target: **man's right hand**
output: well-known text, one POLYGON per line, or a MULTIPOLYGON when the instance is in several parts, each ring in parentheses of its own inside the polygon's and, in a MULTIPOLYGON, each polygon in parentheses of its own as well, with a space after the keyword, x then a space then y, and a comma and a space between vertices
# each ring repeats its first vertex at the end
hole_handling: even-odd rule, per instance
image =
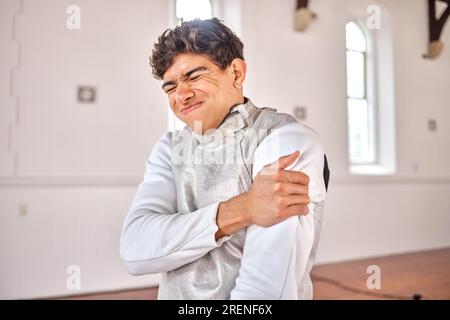
POLYGON ((220 202, 217 218, 218 231, 216 233, 216 239, 225 235, 229 235, 246 227, 253 224, 266 227, 276 224, 292 216, 299 215, 306 215, 308 212, 308 205, 310 201, 308 194, 309 177, 302 172, 285 169, 291 164, 301 155, 297 151, 291 154, 281 157, 275 162, 264 167, 255 178, 250 190, 221 203, 220 202))
POLYGON ((246 199, 244 206, 249 215, 250 224, 255 224, 260 226, 267 227, 280 222, 294 215, 306 215, 308 212, 308 205, 310 201, 308 194, 309 177, 305 174, 298 171, 286 170, 301 154, 297 151, 289 155, 282 157, 277 161, 264 167, 257 175, 250 190, 246 193, 246 199))

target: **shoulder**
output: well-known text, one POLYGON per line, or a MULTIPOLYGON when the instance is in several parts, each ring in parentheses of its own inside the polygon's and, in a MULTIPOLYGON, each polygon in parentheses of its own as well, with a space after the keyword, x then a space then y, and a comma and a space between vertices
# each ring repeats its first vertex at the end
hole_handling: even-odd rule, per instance
POLYGON ((160 138, 153 148, 150 155, 148 159, 148 163, 170 165, 171 152, 171 148, 173 136, 173 132, 167 130, 160 138))
POLYGON ((174 138, 174 133, 170 131, 167 131, 162 135, 156 144, 154 148, 154 150, 164 152, 171 149, 170 148, 170 147, 174 138))
POLYGON ((273 163, 283 156, 288 155, 296 151, 300 151, 300 157, 286 169, 300 171, 306 174, 310 177, 310 196, 313 202, 317 202, 324 199, 326 191, 324 176, 325 154, 323 145, 319 136, 312 128, 303 123, 296 122, 284 125, 276 129, 262 141, 255 151, 252 172, 253 179, 259 173, 262 168, 268 164, 273 163))
POLYGON ((323 147, 321 139, 318 133, 313 129, 304 123, 300 122, 295 122, 291 123, 285 124, 273 130, 272 133, 273 137, 278 137, 283 143, 287 143, 299 146, 302 146, 305 150, 305 152, 307 148, 310 151, 323 152, 323 147))
POLYGON ((304 157, 319 159, 323 158, 324 150, 322 142, 320 137, 314 129, 303 123, 295 121, 296 122, 285 123, 271 130, 270 134, 262 140, 255 152, 255 157, 262 157, 266 159, 275 161, 280 157, 291 153, 297 150, 301 152, 303 159, 304 157))
POLYGON ((259 129, 259 130, 264 129, 270 132, 275 129, 291 123, 296 123, 297 121, 292 115, 284 113, 279 113, 276 109, 267 107, 265 108, 257 108, 256 116, 253 123, 253 127, 259 129))

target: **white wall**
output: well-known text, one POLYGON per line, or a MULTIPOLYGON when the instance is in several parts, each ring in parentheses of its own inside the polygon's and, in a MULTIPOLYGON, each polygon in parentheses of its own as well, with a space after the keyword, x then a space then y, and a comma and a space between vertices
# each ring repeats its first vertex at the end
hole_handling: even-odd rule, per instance
POLYGON ((135 278, 128 275, 120 262, 118 247, 121 224, 143 171, 146 160, 154 144, 167 128, 167 104, 159 85, 152 77, 148 59, 153 44, 162 29, 169 27, 169 9, 166 1, 136 1, 83 0, 75 2, 81 9, 81 30, 66 29, 66 9, 72 1, 49 0, 41 1, 25 0, 13 28, 13 17, 20 9, 21 1, 0 1, 1 39, 2 54, 1 65, 1 122, 0 243, 0 298, 19 298, 64 295, 155 284, 159 276, 135 278), (94 105, 78 104, 75 99, 78 84, 98 86, 98 102, 94 105), (80 265, 82 273, 81 290, 70 291, 66 287, 66 268, 70 265, 80 265), (13 73, 12 85, 20 104, 10 94, 10 69, 13 73), (15 27, 18 41, 10 41, 15 27), (8 147, 8 129, 12 127, 11 141, 8 147), (19 213, 24 206, 28 212, 25 216, 19 213))
MULTIPOLYGON (((157 81, 152 80, 148 59, 153 43, 162 30, 169 27, 171 2, 162 0, 105 1, 77 0, 82 12, 82 30, 70 31, 66 28, 66 8, 72 1, 48 0, 25 0, 13 26, 14 16, 21 6, 19 0, 1 0, 0 5, 0 233, 0 298, 22 298, 66 295, 156 284, 159 276, 132 277, 127 275, 119 260, 118 245, 121 224, 144 168, 144 163, 153 145, 166 129, 167 104, 157 81), (76 104, 75 94, 78 83, 98 86, 99 100, 95 105, 76 104), (79 264, 82 272, 81 290, 71 291, 66 288, 66 267, 79 264), (17 41, 13 41, 14 27, 17 41)), ((292 16, 296 1, 254 0, 233 0, 230 5, 222 3, 223 16, 243 37, 249 69, 246 93, 259 106, 274 106, 286 113, 296 104, 308 107, 308 122, 322 136, 330 162, 332 175, 318 259, 320 263, 446 246, 450 246, 450 171, 449 130, 450 106, 450 49, 450 26, 446 26, 442 37, 447 46, 438 60, 430 61, 420 58, 426 49, 427 29, 425 0, 397 0, 393 3, 381 2, 390 12, 394 34, 397 167, 398 174, 392 177, 349 177, 346 153, 345 54, 344 31, 350 0, 333 1, 311 0, 311 7, 319 15, 305 34, 293 32, 292 16), (438 131, 427 131, 427 118, 438 120, 438 131)))

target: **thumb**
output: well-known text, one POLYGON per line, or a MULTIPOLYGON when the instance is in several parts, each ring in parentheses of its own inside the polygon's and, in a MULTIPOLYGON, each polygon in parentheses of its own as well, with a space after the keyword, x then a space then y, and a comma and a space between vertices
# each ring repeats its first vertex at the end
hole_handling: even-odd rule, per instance
POLYGON ((270 165, 271 169, 284 169, 290 165, 290 164, 294 163, 296 159, 300 156, 300 152, 298 151, 296 151, 292 153, 281 157, 276 161, 271 164, 270 165))

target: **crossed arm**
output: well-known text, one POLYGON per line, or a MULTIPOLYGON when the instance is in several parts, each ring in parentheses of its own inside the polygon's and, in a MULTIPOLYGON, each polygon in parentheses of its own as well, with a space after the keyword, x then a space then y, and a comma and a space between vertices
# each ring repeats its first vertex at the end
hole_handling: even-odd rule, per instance
POLYGON ((170 157, 171 133, 167 132, 160 140, 155 147, 146 163, 146 170, 143 180, 139 186, 123 224, 120 246, 120 255, 129 273, 136 275, 165 272, 175 269, 199 258, 220 245, 220 240, 216 242, 215 235, 218 229, 216 222, 216 217, 219 201, 196 211, 185 214, 175 214, 177 209, 176 200, 176 189, 173 175, 170 165, 170 157))
MULTIPOLYGON (((231 299, 272 299, 294 296, 295 276, 302 273, 311 249, 314 232, 313 218, 311 214, 306 216, 294 216, 267 228, 254 225, 240 205, 247 198, 243 195, 227 203, 217 202, 191 213, 180 215, 176 214, 176 190, 170 166, 170 132, 161 138, 148 160, 145 176, 139 187, 127 216, 124 222, 120 247, 120 253, 126 267, 130 273, 135 275, 170 271, 195 260, 222 244, 235 231, 248 227, 240 271, 234 288, 231 293, 231 299)), ((311 130, 298 124, 293 124, 277 129, 262 142, 254 154, 253 177, 266 165, 296 150, 302 150, 302 156, 288 169, 303 171, 311 177, 309 192, 311 200, 309 207, 311 213, 315 201, 320 201, 324 194, 322 175, 323 161, 323 151, 319 142, 311 130), (278 142, 278 153, 273 152, 274 141, 278 142)))

